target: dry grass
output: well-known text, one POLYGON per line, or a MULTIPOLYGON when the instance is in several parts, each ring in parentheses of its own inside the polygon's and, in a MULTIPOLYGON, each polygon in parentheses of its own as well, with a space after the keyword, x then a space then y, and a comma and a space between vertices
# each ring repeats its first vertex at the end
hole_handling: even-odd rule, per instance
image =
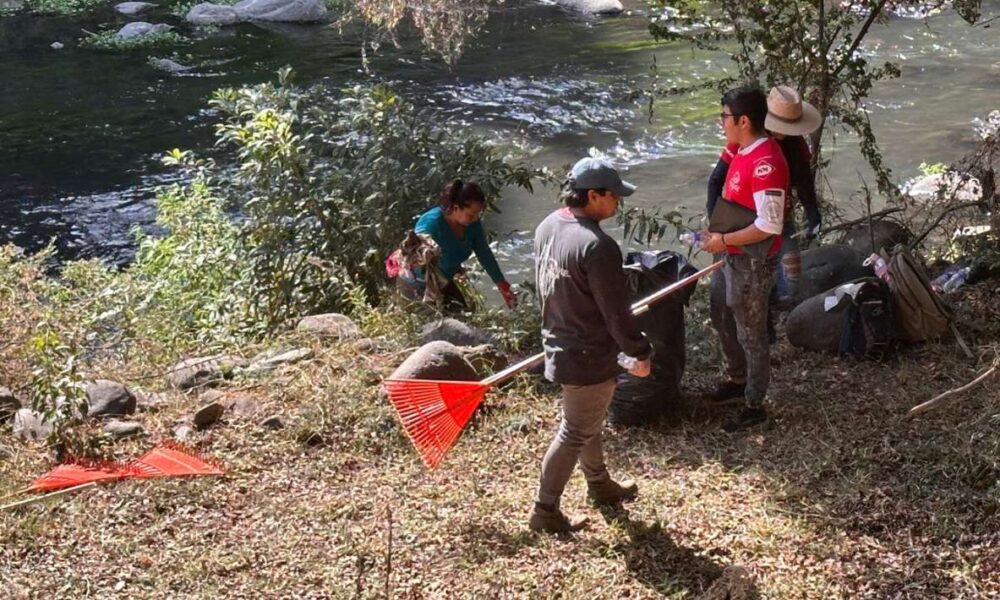
MULTIPOLYGON (((242 422, 234 417, 195 438, 197 446, 227 465, 222 480, 127 482, 0 514, 0 598, 267 598, 697 598, 732 564, 746 568, 762 598, 1000 598, 1000 381, 989 382, 914 422, 903 417, 909 407, 972 379, 984 366, 962 359, 953 343, 909 348, 888 363, 860 363, 801 353, 781 343, 771 399, 775 418, 769 428, 737 437, 717 432, 724 414, 690 400, 665 422, 646 429, 608 430, 605 441, 612 470, 639 479, 642 495, 622 511, 599 513, 585 504, 582 477, 572 478, 563 505, 593 517, 590 529, 569 538, 530 534, 525 525, 542 454, 557 424, 556 389, 526 378, 492 395, 441 468, 427 473, 396 426, 390 407, 376 395, 377 382, 401 359, 394 354, 364 356, 346 347, 315 346, 315 360, 285 368, 261 382, 234 382, 229 392, 253 394, 262 409, 242 422), (268 414, 283 414, 290 426, 272 434, 255 425, 268 414), (310 429, 320 432, 326 443, 312 448, 300 442, 310 429)), ((969 341, 988 354, 1000 339, 1000 312, 996 280, 968 288, 961 296, 969 341)), ((0 496, 20 487, 50 466, 43 448, 13 442, 4 434, 0 447, 8 456, 0 465, 0 496)), ((701 327, 705 315, 698 309, 688 318, 694 345, 686 383, 691 391, 709 386, 714 366, 701 327)), ((164 411, 139 416, 153 437, 169 436, 175 422, 197 405, 197 398, 171 393, 164 411)), ((119 443, 120 455, 133 456, 151 441, 119 443)))

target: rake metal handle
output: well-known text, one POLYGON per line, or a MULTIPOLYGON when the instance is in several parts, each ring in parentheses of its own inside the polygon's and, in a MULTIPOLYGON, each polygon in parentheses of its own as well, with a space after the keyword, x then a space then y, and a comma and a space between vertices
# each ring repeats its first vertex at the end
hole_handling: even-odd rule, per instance
MULTIPOLYGON (((705 275, 722 267, 724 261, 717 261, 711 265, 660 290, 632 304, 631 311, 634 316, 639 316, 648 311, 651 305, 705 275)), ((483 385, 492 386, 503 382, 511 378, 522 370, 532 367, 544 360, 545 354, 541 352, 517 363, 481 381, 483 385)))

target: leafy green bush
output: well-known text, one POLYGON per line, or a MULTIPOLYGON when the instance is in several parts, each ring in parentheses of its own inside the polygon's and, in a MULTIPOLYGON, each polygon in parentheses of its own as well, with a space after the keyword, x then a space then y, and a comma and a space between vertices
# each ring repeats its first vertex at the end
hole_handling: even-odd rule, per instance
POLYGON ((101 0, 27 0, 21 8, 23 11, 37 14, 74 15, 90 10, 105 3, 101 0))
POLYGON ((82 47, 105 51, 129 51, 159 48, 170 48, 190 43, 189 39, 173 31, 167 31, 147 34, 124 39, 117 36, 117 29, 106 29, 82 39, 80 46, 82 47))
POLYGON ((244 232, 256 285, 256 317, 271 327, 295 316, 322 310, 350 310, 349 292, 358 285, 376 302, 384 279, 382 263, 420 212, 430 207, 447 182, 456 177, 480 183, 493 210, 504 186, 515 185, 530 189, 535 179, 548 177, 545 171, 509 161, 498 147, 446 123, 435 123, 385 86, 355 86, 336 98, 294 86, 290 69, 281 70, 278 83, 218 91, 211 103, 225 117, 218 129, 219 145, 235 150, 238 167, 231 177, 219 178, 220 190, 246 213, 244 232))
MULTIPOLYGON (((157 224, 167 230, 167 236, 156 237, 138 233, 138 249, 135 260, 127 272, 130 288, 144 291, 132 309, 135 314, 132 320, 135 338, 157 340, 167 348, 178 349, 194 346, 203 350, 237 344, 261 331, 249 318, 254 287, 247 271, 248 252, 240 237, 239 228, 224 209, 223 201, 213 195, 206 177, 199 176, 189 184, 171 186, 161 191, 157 199, 157 224)), ((166 162, 185 162, 190 165, 191 155, 174 150, 166 162)))

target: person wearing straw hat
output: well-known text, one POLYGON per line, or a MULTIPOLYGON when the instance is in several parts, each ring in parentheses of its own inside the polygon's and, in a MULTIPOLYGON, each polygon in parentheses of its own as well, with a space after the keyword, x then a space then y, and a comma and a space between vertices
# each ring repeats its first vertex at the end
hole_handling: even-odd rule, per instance
MULTIPOLYGON (((789 168, 791 198, 797 199, 804 209, 807 227, 804 234, 805 239, 811 239, 817 236, 821 228, 822 221, 818 206, 815 184, 810 165, 812 156, 804 136, 813 132, 822 124, 822 118, 818 110, 811 104, 803 100, 795 89, 787 86, 775 86, 770 91, 767 98, 768 113, 765 119, 765 129, 778 142, 789 168)), ((777 301, 781 304, 787 304, 797 297, 797 284, 801 270, 798 241, 795 230, 794 212, 789 208, 783 229, 780 256, 781 268, 777 270, 777 301)), ((707 214, 711 215, 716 202, 721 195, 726 175, 737 147, 727 145, 709 179, 708 191, 707 214)))
MULTIPOLYGON (((798 200, 805 212, 807 227, 805 234, 806 239, 811 239, 818 235, 821 227, 821 217, 818 206, 814 177, 810 165, 812 156, 804 136, 814 132, 822 124, 822 117, 815 107, 802 99, 797 90, 787 86, 776 86, 770 90, 768 97, 768 114, 765 120, 765 128, 774 139, 778 141, 789 168, 790 197, 798 200)), ((801 262, 793 210, 789 205, 783 230, 781 250, 779 254, 780 264, 776 289, 778 302, 786 306, 797 299, 798 292, 797 286, 801 270, 801 262)))
POLYGON ((767 414, 763 405, 770 379, 770 359, 767 338, 768 301, 774 281, 778 253, 781 247, 788 185, 788 167, 778 143, 766 133, 764 126, 768 111, 767 98, 756 85, 731 89, 722 98, 721 124, 730 148, 734 150, 721 195, 713 208, 708 229, 702 232, 702 248, 713 254, 724 254, 724 267, 714 273, 711 285, 711 313, 713 324, 719 334, 728 381, 720 385, 718 392, 728 392, 728 398, 743 397, 745 408, 722 427, 726 432, 734 432, 767 422, 767 414))
POLYGON ((562 416, 559 428, 542 461, 539 487, 528 525, 531 530, 558 533, 575 531, 586 525, 586 517, 567 517, 559 508, 560 497, 577 463, 586 477, 589 500, 598 505, 612 505, 636 496, 638 486, 631 480, 616 481, 611 478, 604 460, 601 433, 620 369, 616 358, 619 351, 636 359, 629 373, 640 378, 649 375, 651 347, 640 330, 628 303, 621 250, 616 242, 600 228, 599 222, 614 215, 622 198, 631 195, 636 187, 624 181, 608 161, 590 157, 578 160, 564 184, 561 196, 565 206, 546 217, 535 231, 534 248, 537 292, 541 307, 546 379, 562 385, 562 416))

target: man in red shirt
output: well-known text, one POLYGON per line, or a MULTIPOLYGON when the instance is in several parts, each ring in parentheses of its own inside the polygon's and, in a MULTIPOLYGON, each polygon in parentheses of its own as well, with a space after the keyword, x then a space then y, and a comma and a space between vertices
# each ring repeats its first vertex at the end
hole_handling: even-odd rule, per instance
POLYGON ((722 428, 732 433, 766 422, 767 414, 763 406, 770 377, 770 361, 767 334, 768 299, 774 282, 774 272, 781 243, 789 182, 788 167, 778 143, 767 136, 764 126, 767 110, 767 98, 759 88, 748 86, 731 90, 722 97, 723 111, 720 116, 727 143, 738 146, 727 173, 722 198, 713 210, 718 211, 723 203, 732 203, 724 209, 752 216, 752 222, 736 229, 712 226, 702 233, 702 248, 713 254, 724 254, 724 268, 713 277, 711 294, 713 323, 720 337, 728 380, 719 387, 741 387, 745 408, 722 428))

